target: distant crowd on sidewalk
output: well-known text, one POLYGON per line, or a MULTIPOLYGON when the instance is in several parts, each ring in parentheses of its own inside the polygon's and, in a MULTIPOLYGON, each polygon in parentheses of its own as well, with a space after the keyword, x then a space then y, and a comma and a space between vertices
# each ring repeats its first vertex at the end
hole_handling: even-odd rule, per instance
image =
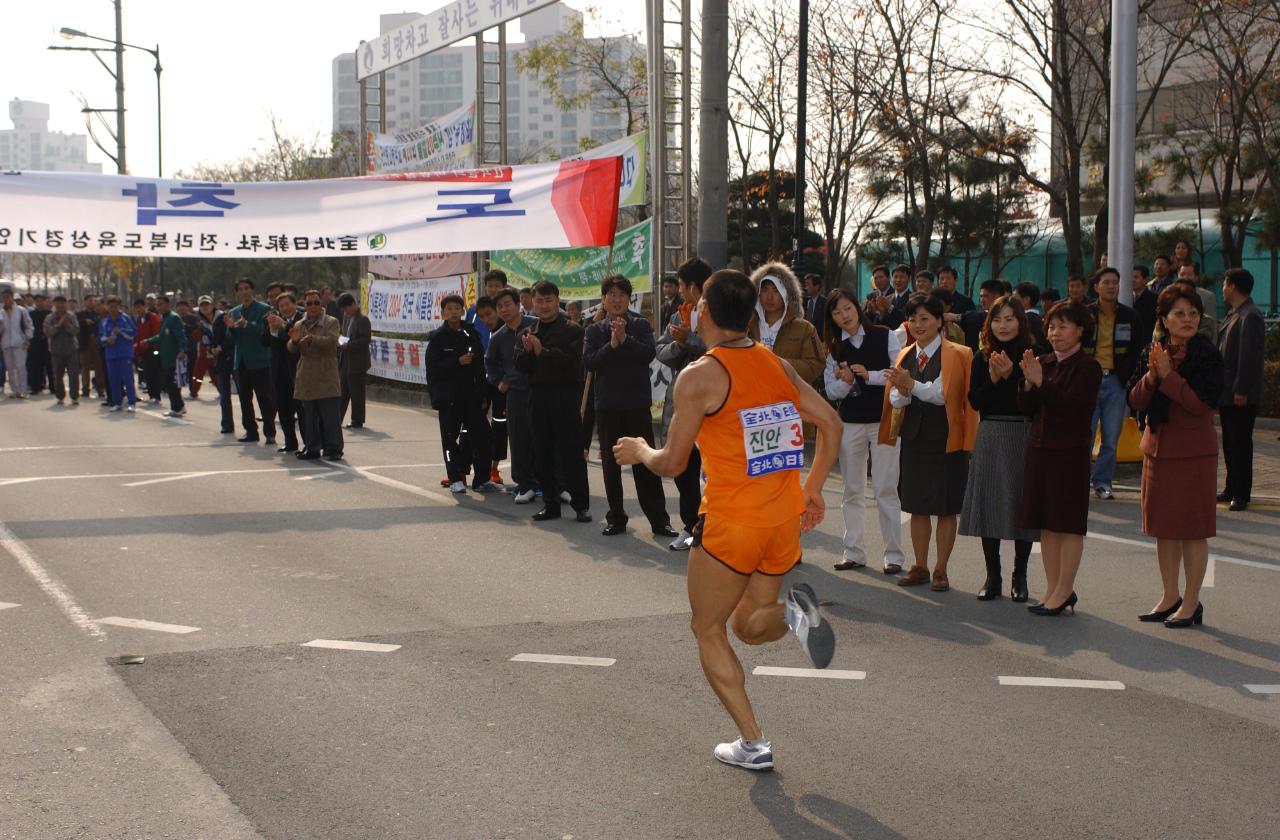
MULTIPOLYGON (((800 281, 785 264, 767 262, 750 276, 759 297, 748 333, 823 391, 844 420, 839 462, 844 481, 842 571, 866 566, 864 495, 869 481, 884 548, 880 567, 901 585, 949 590, 948 565, 958 535, 980 538, 988 572, 979 599, 1002 596, 1001 542, 1013 543, 1012 599, 1029 601, 1027 569, 1034 542, 1039 542, 1048 586, 1031 611, 1047 616, 1073 611, 1091 499, 1111 500, 1120 432, 1131 415, 1142 431, 1142 528, 1156 540, 1163 595, 1141 619, 1185 627, 1204 620, 1199 596, 1220 502, 1239 512, 1251 503, 1253 426, 1263 393, 1264 320, 1251 297, 1255 280, 1246 269, 1227 270, 1222 288, 1227 314, 1219 324, 1215 297, 1197 285, 1198 269, 1183 253, 1132 271, 1132 305, 1119 302, 1121 274, 1111 267, 1069 282, 1065 300, 1028 282, 983 281, 976 302, 958 291, 956 270, 877 266, 864 301, 839 288, 825 293, 817 275, 800 281), (1217 487, 1218 415, 1227 480, 1217 487), (911 557, 905 552, 901 513, 908 513, 911 557)), ((431 406, 437 411, 446 474, 439 483, 455 493, 505 491, 520 505, 540 501, 534 521, 558 520, 568 504, 578 522, 591 522, 587 464, 592 437, 598 437, 607 504, 604 535, 627 532, 622 473, 612 451, 619 437, 654 439, 650 369, 655 359, 673 374, 658 435, 669 425, 680 371, 707 352, 698 330, 701 293, 713 267, 695 257, 662 281, 659 329, 632 308, 634 289, 621 274, 603 279, 598 307, 588 317, 549 280, 514 289, 502 271, 488 271, 473 307, 456 294, 440 301, 441 326, 428 337, 425 364, 431 406), (510 485, 498 472, 509 453, 510 485)), ((166 394, 172 418, 185 414, 183 389, 194 399, 207 375, 218 390, 223 434, 235 434, 231 395, 238 393, 243 442, 276 444, 300 458, 343 458, 343 429, 363 428, 371 329, 354 296, 272 283, 259 300, 251 280, 236 282, 238 303, 139 298, 127 314, 119 300, 3 296, 0 325, 5 380, 15 398, 49 387, 60 402, 97 394, 111 411, 134 410, 140 388, 156 406, 166 394)), ((702 489, 697 447, 675 482, 679 531, 672 525, 662 480, 639 464, 630 468, 638 503, 651 531, 686 551, 696 537, 702 489)))

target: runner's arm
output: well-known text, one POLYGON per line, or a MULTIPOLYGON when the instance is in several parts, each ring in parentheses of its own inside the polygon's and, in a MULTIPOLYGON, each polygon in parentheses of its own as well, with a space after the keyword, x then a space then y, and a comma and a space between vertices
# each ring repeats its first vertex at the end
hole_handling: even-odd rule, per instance
POLYGON ((659 476, 677 476, 685 470, 704 417, 724 402, 728 387, 728 379, 722 367, 715 363, 709 365, 699 362, 692 363, 677 379, 672 394, 674 409, 667 433, 666 445, 661 449, 654 449, 641 438, 620 438, 614 449, 614 455, 619 464, 641 464, 659 476))
POLYGON ((779 359, 799 392, 800 401, 797 407, 802 419, 815 424, 818 430, 813 463, 803 486, 806 508, 803 518, 804 531, 810 530, 822 520, 825 509, 822 492, 826 479, 838 456, 843 427, 840 417, 825 399, 796 373, 795 369, 786 361, 779 359))

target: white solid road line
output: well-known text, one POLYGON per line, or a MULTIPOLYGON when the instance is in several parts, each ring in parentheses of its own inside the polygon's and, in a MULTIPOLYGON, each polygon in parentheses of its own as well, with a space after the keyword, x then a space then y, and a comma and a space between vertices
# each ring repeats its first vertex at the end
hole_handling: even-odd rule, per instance
POLYGON ((137 487, 151 485, 187 479, 205 477, 213 474, 209 472, 190 472, 181 474, 122 484, 121 487, 137 487))
POLYGON ((866 672, 853 670, 821 669, 766 666, 757 666, 752 671, 753 675, 783 676, 790 677, 831 679, 838 680, 865 680, 866 672))
POLYGON ((170 417, 161 412, 153 411, 145 408, 137 407, 136 413, 159 419, 163 421, 179 425, 192 426, 195 422, 178 417, 170 417))
POLYGON ((92 638, 102 640, 106 638, 105 634, 91 619, 75 598, 64 585, 43 568, 30 551, 4 524, 0 522, 0 545, 12 555, 48 596, 73 623, 92 638))
POLYGON ((372 643, 338 640, 316 639, 302 644, 301 646, 328 649, 368 652, 388 653, 400 649, 401 645, 372 643))
POLYGON ((612 658, 539 654, 521 653, 512 657, 509 661, 551 664, 564 664, 600 667, 607 667, 615 664, 616 659, 612 658))
POLYGON ((21 605, 17 603, 5 602, 0 602, 0 610, 3 610, 18 607, 21 605))
POLYGON ((332 462, 326 462, 328 467, 346 472, 369 480, 382 485, 401 490, 439 503, 452 496, 448 492, 440 493, 373 473, 365 469, 353 467, 344 463, 332 462))
POLYGON ((999 685, 1006 686, 1077 688, 1083 688, 1109 690, 1124 690, 1125 686, 1123 682, 1108 680, 1064 679, 1052 678, 1004 676, 998 676, 999 685))
POLYGON ((116 626, 176 634, 186 634, 198 631, 202 628, 181 625, 162 623, 145 620, 111 616, 95 620, 93 624, 116 626))
POLYGON ((1253 694, 1280 694, 1280 684, 1245 684, 1244 687, 1253 694))
MULTIPOLYGON (((1207 580, 1213 581, 1213 563, 1219 562, 1274 571, 1280 571, 1280 564, 1262 562, 1217 554, 1209 554, 1210 568, 1206 575, 1207 580)), ((1148 540, 1140 540, 1090 532, 1087 537, 1115 543, 1136 546, 1155 550, 1155 543, 1148 540)), ((1202 585, 1211 586, 1212 582, 1202 585)))
POLYGON ((196 473, 189 471, 146 472, 101 474, 58 475, 32 476, 0 480, 0 487, 4 485, 42 481, 77 480, 164 477, 172 477, 174 480, 192 475, 211 476, 282 472, 308 472, 323 471, 325 467, 300 464, 296 466, 246 469, 213 470, 196 473))
POLYGON ((295 481, 307 481, 332 478, 341 474, 340 472, 328 470, 323 471, 325 472, 318 472, 313 475, 302 476, 294 478, 295 481))

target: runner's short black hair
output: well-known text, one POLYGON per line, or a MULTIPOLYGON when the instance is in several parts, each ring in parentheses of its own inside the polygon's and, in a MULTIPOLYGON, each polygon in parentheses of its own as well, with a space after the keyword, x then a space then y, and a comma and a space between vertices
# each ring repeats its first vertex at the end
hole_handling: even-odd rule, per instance
POLYGON ((454 304, 455 303, 465 310, 465 302, 461 295, 457 294, 450 294, 443 297, 440 302, 441 310, 450 304, 454 304))
POLYGON ((725 269, 713 273, 703 286, 703 292, 708 312, 713 322, 722 329, 735 332, 746 332, 757 301, 757 291, 750 279, 740 271, 725 269))

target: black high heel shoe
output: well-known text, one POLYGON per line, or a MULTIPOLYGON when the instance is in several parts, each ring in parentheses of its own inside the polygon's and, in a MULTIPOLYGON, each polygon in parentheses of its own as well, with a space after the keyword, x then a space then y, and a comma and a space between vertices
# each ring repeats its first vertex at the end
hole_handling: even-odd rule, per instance
POLYGON ((1199 603, 1195 611, 1192 616, 1185 618, 1177 619, 1169 618, 1164 621, 1164 626, 1171 628, 1186 628, 1195 625, 1202 625, 1203 621, 1203 604, 1199 603))
POLYGON ((1139 621, 1144 622, 1163 622, 1183 605, 1183 600, 1180 596, 1173 605, 1164 610, 1155 610, 1138 616, 1139 621))
POLYGON ((1050 608, 1042 604, 1030 608, 1030 612, 1037 615, 1046 616, 1056 616, 1062 614, 1065 610, 1069 610, 1069 615, 1074 615, 1075 607, 1078 601, 1076 593, 1072 592, 1066 601, 1062 604, 1054 608, 1050 608))

